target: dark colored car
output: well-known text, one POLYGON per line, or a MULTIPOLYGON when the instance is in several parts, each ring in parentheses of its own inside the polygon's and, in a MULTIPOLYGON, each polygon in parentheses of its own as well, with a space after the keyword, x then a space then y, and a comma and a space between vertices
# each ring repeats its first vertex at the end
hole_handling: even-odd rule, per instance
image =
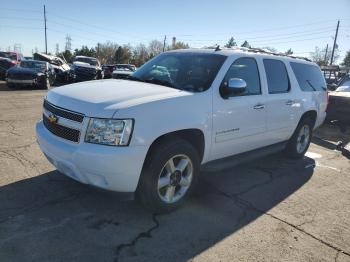
POLYGON ((18 64, 23 60, 25 60, 24 56, 20 53, 16 52, 6 52, 0 51, 0 57, 5 58, 7 58, 11 60, 14 64, 18 64))
POLYGON ((115 65, 103 65, 102 67, 104 74, 104 78, 112 78, 112 74, 115 69, 115 65))
POLYGON ((72 70, 70 66, 62 59, 59 57, 42 53, 35 53, 33 56, 35 60, 38 60, 50 63, 54 70, 56 75, 56 81, 59 83, 70 83, 74 81, 75 77, 74 70, 72 70))
POLYGON ((101 67, 100 63, 98 59, 92 57, 80 56, 76 56, 73 61, 72 70, 74 71, 75 77, 75 81, 86 81, 91 80, 102 79, 104 74, 101 67))
POLYGON ((5 80, 6 76, 6 74, 7 70, 16 65, 9 59, 7 58, 0 58, 0 78, 1 80, 5 80))
POLYGON ((22 60, 19 65, 15 66, 11 68, 7 71, 7 76, 6 81, 9 88, 24 86, 30 86, 48 89, 54 83, 55 79, 55 71, 49 63, 41 61, 33 60, 22 60))

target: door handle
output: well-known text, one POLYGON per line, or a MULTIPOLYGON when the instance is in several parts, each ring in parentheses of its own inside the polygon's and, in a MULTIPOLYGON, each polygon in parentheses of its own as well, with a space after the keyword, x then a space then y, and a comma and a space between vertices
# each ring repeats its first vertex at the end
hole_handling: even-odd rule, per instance
POLYGON ((292 100, 288 100, 288 102, 287 100, 285 104, 289 106, 289 105, 293 105, 294 103, 294 101, 292 100))
POLYGON ((265 105, 263 104, 258 104, 253 107, 253 108, 257 110, 262 109, 266 108, 265 107, 265 105))

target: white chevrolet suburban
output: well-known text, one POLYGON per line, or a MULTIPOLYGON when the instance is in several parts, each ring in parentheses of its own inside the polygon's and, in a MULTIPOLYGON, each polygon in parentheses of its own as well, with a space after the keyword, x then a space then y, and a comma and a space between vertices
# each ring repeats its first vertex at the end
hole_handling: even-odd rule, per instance
POLYGON ((313 130, 324 122, 327 103, 326 84, 318 65, 302 59, 278 55, 254 49, 216 49, 185 50, 165 52, 151 60, 141 67, 127 80, 103 80, 77 83, 56 88, 49 91, 43 102, 43 119, 36 124, 37 140, 42 150, 50 162, 62 173, 80 182, 115 191, 136 193, 141 202, 151 209, 161 211, 169 211, 179 206, 191 192, 199 178, 201 165, 220 159, 275 145, 283 145, 287 155, 294 158, 301 158, 308 149, 313 130))

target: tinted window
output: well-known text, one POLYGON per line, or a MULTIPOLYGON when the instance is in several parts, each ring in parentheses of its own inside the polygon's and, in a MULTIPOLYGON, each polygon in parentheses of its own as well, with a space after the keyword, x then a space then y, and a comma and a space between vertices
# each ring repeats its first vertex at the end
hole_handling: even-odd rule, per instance
POLYGON ((289 80, 286 68, 283 62, 278 60, 268 59, 263 59, 267 79, 269 94, 284 93, 289 91, 289 80))
POLYGON ((323 76, 319 67, 312 65, 293 62, 290 62, 291 66, 294 73, 296 77, 301 90, 306 91, 319 91, 326 90, 326 84, 323 76))
POLYGON ((222 84, 223 85, 227 86, 228 82, 229 79, 234 78, 239 78, 245 80, 247 85, 246 92, 237 94, 237 96, 246 95, 254 95, 261 94, 260 82, 259 73, 256 61, 252 58, 248 58, 244 57, 245 58, 240 58, 236 60, 235 61, 231 66, 225 76, 224 80, 222 84))

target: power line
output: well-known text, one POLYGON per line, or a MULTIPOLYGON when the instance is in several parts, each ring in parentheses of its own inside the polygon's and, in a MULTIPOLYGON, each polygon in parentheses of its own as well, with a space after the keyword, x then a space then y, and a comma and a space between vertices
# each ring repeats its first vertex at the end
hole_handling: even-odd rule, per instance
POLYGON ((4 19, 15 20, 21 20, 36 21, 42 21, 42 19, 36 18, 31 18, 17 17, 13 17, 1 16, 0 19, 4 19))
POLYGON ((117 31, 116 31, 112 29, 108 29, 104 27, 99 26, 92 24, 86 23, 79 20, 74 19, 70 18, 55 14, 56 13, 49 13, 52 15, 58 18, 67 20, 84 25, 89 27, 93 27, 98 29, 110 32, 114 32, 118 34, 122 34, 127 36, 135 38, 135 37, 138 38, 138 36, 135 36, 130 34, 117 31))
POLYGON ((40 13, 43 11, 31 9, 21 9, 5 8, 0 9, 3 11, 19 12, 27 12, 25 13, 29 12, 40 13))

